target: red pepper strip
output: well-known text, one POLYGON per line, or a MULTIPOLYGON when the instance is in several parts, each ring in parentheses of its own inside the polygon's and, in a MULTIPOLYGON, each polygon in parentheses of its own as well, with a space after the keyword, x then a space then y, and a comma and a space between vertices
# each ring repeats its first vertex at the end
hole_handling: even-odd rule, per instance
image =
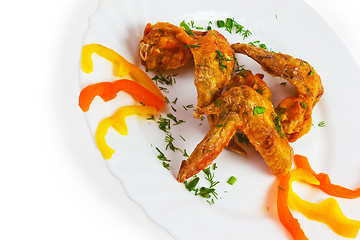
POLYGON ((96 96, 99 96, 106 102, 116 98, 118 91, 124 91, 131 95, 135 100, 139 101, 148 106, 154 106, 158 111, 163 108, 165 102, 141 85, 133 81, 124 79, 125 80, 119 80, 112 82, 102 82, 93 84, 86 87, 80 92, 79 101, 79 105, 81 109, 86 113, 89 109, 91 103, 96 96))
POLYGON ((328 175, 324 173, 322 173, 316 174, 310 165, 308 159, 304 156, 299 155, 295 155, 294 158, 294 162, 297 168, 301 168, 305 169, 313 174, 320 183, 321 184, 316 187, 318 187, 324 192, 331 196, 345 198, 350 199, 354 199, 360 197, 360 188, 353 190, 340 186, 341 185, 332 184, 328 175))
POLYGON ((293 216, 288 206, 288 195, 290 187, 289 183, 290 179, 290 173, 287 173, 287 174, 280 178, 279 187, 278 185, 277 204, 277 210, 279 218, 279 219, 282 224, 289 232, 292 236, 294 240, 308 240, 300 226, 300 225, 297 219, 293 217, 293 216))

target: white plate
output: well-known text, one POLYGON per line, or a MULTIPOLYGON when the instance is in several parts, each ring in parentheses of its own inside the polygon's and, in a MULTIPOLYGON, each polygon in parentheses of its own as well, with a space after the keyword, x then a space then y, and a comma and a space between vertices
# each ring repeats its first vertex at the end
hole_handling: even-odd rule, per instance
MULTIPOLYGON (((214 30, 216 20, 232 17, 252 32, 252 36, 244 41, 247 42, 259 40, 273 49, 308 61, 322 77, 325 93, 314 110, 313 117, 314 126, 310 132, 292 145, 295 153, 307 156, 316 172, 328 172, 333 182, 352 188, 358 187, 360 167, 356 151, 360 129, 357 120, 359 116, 357 91, 360 86, 358 79, 360 70, 351 55, 329 26, 308 6, 301 0, 270 0, 216 1, 184 0, 174 5, 167 1, 157 0, 148 1, 142 0, 127 1, 117 0, 102 0, 98 11, 90 18, 90 26, 84 40, 84 44, 99 43, 115 50, 131 62, 141 66, 139 55, 139 44, 146 23, 153 23, 164 21, 179 25, 182 20, 189 22, 193 20, 196 26, 206 26, 212 20, 214 30), (321 121, 325 121, 327 127, 321 128, 316 125, 321 121)), ((180 152, 165 151, 164 133, 158 129, 156 122, 141 119, 134 116, 126 118, 130 135, 122 136, 110 128, 106 141, 116 151, 112 158, 106 161, 112 174, 121 181, 130 198, 139 204, 153 221, 161 225, 176 239, 291 239, 278 220, 275 207, 276 179, 270 172, 259 155, 250 148, 247 158, 225 151, 216 160, 215 180, 222 182, 216 186, 220 198, 211 206, 204 200, 187 191, 183 184, 178 183, 175 179, 180 163, 184 158, 180 152), (166 170, 158 159, 155 147, 160 148, 171 161, 171 171, 166 170), (232 187, 225 182, 230 176, 235 176, 238 180, 232 187)), ((177 103, 171 105, 178 111, 174 112, 169 106, 160 114, 173 113, 177 118, 187 121, 171 128, 176 146, 190 153, 205 134, 207 130, 207 124, 193 118, 193 110, 184 111, 183 105, 196 104, 196 92, 193 83, 193 70, 190 65, 182 69, 163 74, 176 74, 176 84, 169 88, 168 98, 172 101, 178 98, 177 103), (179 135, 187 140, 182 140, 179 135)), ((86 114, 89 127, 93 136, 100 120, 111 115, 118 107, 136 103, 125 93, 119 93, 118 98, 106 103, 97 97, 86 114)), ((82 88, 92 83, 115 80, 110 62, 94 55, 94 72, 90 74, 80 73, 80 87, 82 88)), ((294 213, 309 239, 342 239, 323 224, 308 220, 300 214, 294 213)), ((284 87, 279 84, 283 80, 265 75, 265 80, 273 91, 274 105, 293 90, 290 86, 284 87)), ((360 199, 352 200, 337 199, 346 216, 360 221, 360 199)), ((319 192, 299 186, 298 189, 306 200, 313 201, 326 197, 319 192)), ((259 66, 244 56, 237 55, 239 62, 255 73, 263 72, 259 66)), ((217 29, 227 37, 230 43, 244 42, 241 36, 227 33, 224 29, 217 29)), ((149 71, 150 77, 156 74, 149 71)))

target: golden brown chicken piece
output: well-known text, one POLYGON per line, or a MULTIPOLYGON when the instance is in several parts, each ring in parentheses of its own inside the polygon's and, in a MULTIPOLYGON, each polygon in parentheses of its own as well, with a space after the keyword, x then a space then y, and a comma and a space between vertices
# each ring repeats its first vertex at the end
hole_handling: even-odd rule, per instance
MULTIPOLYGON (((246 70, 239 74, 234 76, 226 87, 226 89, 229 89, 237 86, 246 85, 250 87, 256 91, 266 99, 268 99, 270 102, 272 97, 271 92, 267 85, 263 79, 264 75, 262 74, 255 74, 254 76, 250 70, 246 70)), ((237 131, 237 132, 226 147, 226 149, 240 154, 244 156, 248 155, 242 147, 242 143, 239 141, 239 137, 243 134, 239 131, 237 131)), ((213 119, 216 115, 211 115, 213 119)))
POLYGON ((182 182, 200 171, 210 165, 228 144, 235 133, 238 128, 246 134, 249 140, 265 160, 271 170, 274 174, 283 175, 287 173, 291 167, 293 156, 293 151, 286 138, 282 137, 276 128, 274 122, 274 117, 276 114, 270 101, 262 96, 250 87, 246 85, 242 85, 230 89, 223 94, 213 103, 201 109, 200 113, 208 115, 211 114, 218 114, 218 117, 203 140, 197 146, 188 159, 182 162, 176 181, 182 182))
POLYGON ((211 30, 201 34, 203 35, 195 36, 195 41, 190 49, 194 57, 195 69, 195 84, 197 91, 197 109, 194 115, 197 119, 202 116, 199 112, 202 108, 207 106, 220 96, 223 90, 230 80, 235 63, 235 54, 233 50, 225 37, 215 30, 211 30))
POLYGON ((281 116, 281 123, 285 134, 289 141, 293 142, 304 135, 309 132, 312 124, 311 114, 314 107, 324 92, 320 77, 311 65, 304 61, 282 53, 274 53, 253 45, 238 43, 231 46, 238 53, 245 54, 260 64, 265 71, 274 76, 281 77, 289 81, 297 90, 296 96, 285 98, 279 104, 276 109, 281 116))
POLYGON ((149 69, 158 71, 162 70, 175 69, 185 65, 193 58, 191 53, 188 47, 186 47, 187 43, 191 42, 194 40, 181 28, 165 22, 160 22, 153 25, 149 23, 146 25, 143 38, 140 42, 140 55, 144 65, 149 69))
MULTIPOLYGON (((143 38, 140 44, 140 55, 144 63, 148 69, 161 70, 175 69, 184 65, 193 58, 195 65, 195 84, 197 91, 197 108, 200 109, 208 105, 221 94, 226 84, 230 81, 235 63, 235 54, 233 50, 225 37, 215 30, 211 30, 206 32, 199 32, 193 31, 192 35, 188 35, 183 28, 167 23, 159 22, 154 25, 148 24, 145 29, 143 38)), ((197 110, 194 115, 198 118, 202 117, 197 110)))

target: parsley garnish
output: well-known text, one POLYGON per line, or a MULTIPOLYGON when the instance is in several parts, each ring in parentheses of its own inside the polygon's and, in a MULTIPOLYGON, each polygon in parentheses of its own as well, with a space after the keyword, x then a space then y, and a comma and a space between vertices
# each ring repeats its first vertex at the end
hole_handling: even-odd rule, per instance
POLYGON ((228 68, 224 63, 224 56, 222 52, 218 50, 216 50, 217 55, 216 56, 219 60, 220 71, 221 69, 222 71, 225 67, 226 69, 228 68))
POLYGON ((156 76, 152 78, 156 83, 158 86, 158 82, 159 83, 167 85, 171 85, 170 86, 174 84, 172 83, 176 83, 176 81, 174 77, 176 76, 176 74, 174 75, 163 76, 159 71, 157 76, 156 74, 156 76))
MULTIPOLYGON (((189 35, 193 35, 193 33, 188 23, 184 22, 186 21, 184 19, 180 24, 180 26, 184 28, 185 32, 189 35)), ((193 26, 194 22, 195 21, 191 21, 192 26, 193 26)))
POLYGON ((248 137, 247 138, 246 134, 242 133, 237 133, 236 135, 238 139, 238 140, 240 143, 244 143, 248 145, 250 144, 248 137))
POLYGON ((218 28, 222 28, 225 27, 225 22, 222 20, 218 20, 217 23, 218 28))
POLYGON ((263 107, 260 107, 256 106, 254 109, 254 115, 262 114, 267 110, 263 107))
POLYGON ((170 166, 168 162, 170 162, 170 160, 165 157, 164 153, 159 150, 160 149, 156 147, 156 149, 159 153, 160 154, 156 157, 161 161, 162 161, 162 164, 164 167, 165 168, 169 170, 170 170, 170 166))
POLYGON ((321 127, 325 127, 326 125, 324 121, 322 121, 318 123, 318 126, 321 127))
POLYGON ((286 137, 285 136, 282 130, 281 119, 281 115, 283 110, 284 112, 284 109, 279 109, 281 110, 274 110, 277 112, 272 114, 274 123, 275 125, 275 127, 279 133, 282 138, 286 137))
POLYGON ((302 108, 306 109, 307 106, 306 103, 302 102, 300 104, 302 108))
POLYGON ((244 74, 246 70, 244 67, 244 65, 240 65, 237 60, 235 56, 234 60, 235 62, 235 68, 234 72, 236 76, 237 75, 244 76, 244 74))
POLYGON ((275 52, 271 50, 273 49, 269 49, 264 43, 262 43, 258 40, 250 42, 248 44, 262 48, 265 50, 272 52, 275 52))
POLYGON ((170 119, 164 118, 160 116, 158 121, 157 121, 159 129, 165 132, 167 132, 170 128, 170 119))
POLYGON ((197 45, 186 45, 183 47, 188 48, 195 48, 200 47, 200 44, 195 44, 197 45))
POLYGON ((312 67, 310 72, 309 74, 311 77, 314 73, 314 68, 312 67))
MULTIPOLYGON (((201 171, 205 174, 205 179, 210 183, 210 187, 205 187, 203 186, 199 188, 196 187, 201 179, 196 175, 194 177, 190 182, 184 181, 185 186, 190 192, 193 191, 195 192, 195 196, 200 196, 204 198, 209 199, 212 197, 215 197, 210 200, 206 201, 211 205, 215 203, 214 198, 218 200, 218 194, 215 189, 214 187, 220 182, 218 181, 214 181, 214 173, 211 173, 210 167, 209 167, 201 171)), ((213 166, 213 170, 217 167, 214 167, 215 163, 213 166)))
POLYGON ((219 108, 220 108, 223 102, 223 100, 219 99, 218 99, 213 103, 219 108))

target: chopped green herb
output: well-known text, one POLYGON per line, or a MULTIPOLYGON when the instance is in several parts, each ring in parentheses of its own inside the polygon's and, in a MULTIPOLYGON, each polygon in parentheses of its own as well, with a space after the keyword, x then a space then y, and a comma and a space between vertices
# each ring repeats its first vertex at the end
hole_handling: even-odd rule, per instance
POLYGON ((307 106, 306 103, 302 102, 300 104, 302 108, 306 109, 307 106))
POLYGON ((235 62, 235 68, 234 73, 237 75, 244 76, 244 74, 246 70, 244 67, 244 65, 240 65, 237 60, 235 56, 234 60, 235 62))
POLYGON ((243 40, 244 40, 251 35, 252 35, 251 31, 250 30, 246 30, 242 32, 244 33, 240 34, 243 36, 243 40))
POLYGON ((226 30, 230 33, 232 32, 233 24, 234 20, 230 18, 227 18, 225 24, 225 26, 226 30))
POLYGON ((156 83, 158 86, 158 82, 159 83, 167 85, 174 85, 172 84, 177 82, 176 81, 174 77, 176 76, 176 74, 174 75, 163 76, 159 71, 157 76, 156 74, 156 76, 152 78, 156 83))
POLYGON ((286 86, 287 82, 281 82, 280 85, 286 86))
POLYGON ((216 162, 215 164, 214 162, 212 170, 213 169, 214 171, 217 167, 216 162))
POLYGON ((225 22, 223 20, 219 20, 217 21, 217 25, 220 29, 221 28, 225 27, 225 22))
POLYGON ((147 118, 147 120, 155 120, 155 118, 153 114, 151 117, 147 118))
POLYGON ((223 68, 227 69, 228 68, 227 65, 224 64, 224 56, 222 52, 218 50, 216 50, 217 56, 216 56, 219 60, 220 71, 221 70, 225 69, 223 68))
POLYGON ((184 28, 185 32, 189 35, 193 35, 193 33, 189 25, 189 24, 186 23, 184 19, 180 24, 180 26, 184 28))
POLYGON ((205 174, 206 175, 205 178, 207 180, 210 182, 210 188, 211 188, 218 184, 220 182, 218 181, 214 181, 214 173, 211 173, 210 168, 211 167, 207 167, 209 168, 203 169, 203 171, 205 174))
POLYGON ((238 139, 238 140, 240 143, 244 143, 248 145, 250 144, 250 142, 247 136, 245 135, 247 134, 241 133, 237 133, 236 135, 238 139))
POLYGON ((281 119, 282 112, 286 109, 276 109, 275 112, 277 113, 272 114, 274 123, 275 125, 275 127, 279 133, 282 138, 286 137, 285 136, 282 130, 281 119))
POLYGON ((261 44, 259 40, 256 41, 253 41, 248 43, 248 44, 259 47, 271 52, 275 52, 273 51, 266 46, 266 44, 262 43, 261 44))
POLYGON ((200 47, 200 44, 195 44, 197 45, 186 45, 183 47, 188 48, 195 48, 200 47))
POLYGON ((198 183, 200 179, 199 177, 196 177, 188 183, 187 182, 186 180, 184 183, 186 188, 190 191, 195 191, 195 188, 198 183))
POLYGON ((260 107, 256 106, 254 109, 254 115, 262 114, 267 110, 263 107, 260 107))
POLYGON ((227 183, 231 185, 232 185, 238 180, 233 176, 232 176, 228 179, 227 183))
POLYGON ((172 113, 168 113, 167 116, 169 118, 175 122, 176 123, 172 125, 177 125, 186 121, 182 120, 177 120, 177 119, 172 113))
POLYGON ((326 125, 324 121, 320 121, 322 122, 318 123, 318 126, 321 127, 325 127, 326 125))
POLYGON ((219 99, 217 99, 214 103, 216 106, 220 108, 223 102, 223 100, 219 99))
POLYGON ((279 185, 277 186, 280 190, 285 191, 285 189, 281 187, 279 185))
POLYGON ((175 147, 173 143, 175 139, 174 138, 171 134, 171 133, 168 132, 165 137, 165 141, 167 144, 165 149, 166 151, 169 147, 169 149, 175 152, 175 150, 180 150, 179 148, 175 147))
POLYGON ((158 154, 157 158, 162 161, 162 165, 167 169, 170 170, 170 166, 168 162, 170 162, 170 160, 169 160, 165 157, 164 153, 159 150, 160 149, 156 147, 156 149, 159 153, 159 156, 158 154))
POLYGON ((189 157, 189 156, 186 151, 186 149, 184 149, 183 153, 184 151, 183 156, 185 157, 189 157))
POLYGON ((221 127, 225 127, 226 126, 226 122, 225 124, 219 124, 215 126, 219 128, 221 127))
POLYGON ((314 68, 312 67, 310 72, 309 75, 312 76, 315 72, 314 73, 314 68))
POLYGON ((164 118, 160 116, 158 121, 157 121, 159 129, 165 132, 167 132, 170 128, 170 119, 164 118))
POLYGON ((177 97, 174 101, 171 102, 174 104, 176 104, 178 99, 177 97))

